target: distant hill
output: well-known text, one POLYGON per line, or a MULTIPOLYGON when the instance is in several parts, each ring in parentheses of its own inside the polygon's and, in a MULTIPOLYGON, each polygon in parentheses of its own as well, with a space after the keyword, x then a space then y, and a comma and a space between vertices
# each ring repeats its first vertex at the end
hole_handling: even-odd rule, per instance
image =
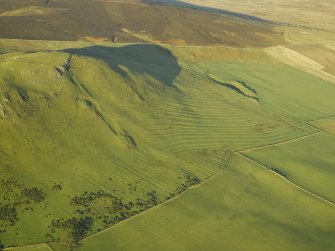
POLYGON ((154 0, 152 1, 166 2, 180 5, 197 7, 199 9, 203 9, 222 10, 235 12, 277 22, 281 22, 293 25, 301 26, 335 32, 335 1, 329 0, 313 1, 315 0, 275 0, 271 1, 267 0, 254 0, 250 1, 242 0, 183 0, 179 1, 175 0, 154 0))
POLYGON ((127 42, 145 42, 164 43, 176 45, 224 45, 238 47, 259 47, 275 45, 282 42, 281 34, 275 31, 271 23, 239 16, 234 16, 227 13, 210 13, 206 11, 165 4, 136 1, 129 1, 65 0, 44 1, 36 0, 25 1, 13 0, 0 1, 0 38, 51 40, 63 40, 110 41, 127 42))

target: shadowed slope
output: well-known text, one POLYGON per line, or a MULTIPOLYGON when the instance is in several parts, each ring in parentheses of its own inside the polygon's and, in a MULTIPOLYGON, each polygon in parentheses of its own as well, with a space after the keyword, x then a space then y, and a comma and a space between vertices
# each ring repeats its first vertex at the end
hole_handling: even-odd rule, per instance
POLYGON ((147 74, 164 84, 171 85, 182 69, 178 64, 177 60, 170 51, 160 46, 147 44, 137 44, 135 45, 130 45, 122 47, 113 47, 95 46, 78 49, 68 49, 63 52, 73 54, 92 57, 103 61, 110 66, 111 69, 119 73, 121 76, 126 77, 127 73, 124 67, 135 73, 143 74, 147 74))

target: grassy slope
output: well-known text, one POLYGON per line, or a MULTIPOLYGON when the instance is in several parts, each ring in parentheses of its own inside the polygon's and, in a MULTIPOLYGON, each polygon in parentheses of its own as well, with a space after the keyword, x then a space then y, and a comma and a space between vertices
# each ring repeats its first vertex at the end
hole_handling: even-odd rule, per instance
MULTIPOLYGON (((328 220, 334 218, 334 208, 328 206, 323 202, 312 197, 308 194, 294 188, 283 179, 263 170, 255 170, 262 167, 247 162, 242 159, 234 160, 233 170, 225 171, 219 176, 203 186, 185 194, 175 200, 157 208, 107 231, 83 241, 78 250, 90 250, 93 246, 100 250, 105 250, 112 247, 116 250, 158 250, 170 249, 181 250, 227 249, 238 250, 257 250, 261 248, 275 250, 332 250, 335 244, 331 239, 334 221, 328 220), (328 207, 330 213, 320 221, 319 207, 328 207), (190 232, 187 238, 181 238, 181 233, 190 232), (123 240, 130 237, 136 240, 130 243, 123 240), (265 183, 266 187, 256 191, 253 190, 265 183), (239 199, 234 203, 229 204, 231 197, 239 199), (236 168, 245 178, 236 175, 236 168), (237 210, 239 215, 229 218, 237 210), (255 222, 251 232, 250 227, 251 222, 255 222), (314 201, 305 204, 304 200, 314 201), (273 181, 280 180, 280 185, 273 181), (230 226, 226 229, 222 229, 223 226, 230 226), (231 236, 239 236, 238 240, 231 236), (301 212, 301 207, 307 209, 301 212), (220 191, 218 187, 225 187, 220 191), (223 209, 220 214, 218 208, 223 209), (258 213, 261 207, 263 212, 258 213), (253 170, 247 170, 252 166, 253 170), (240 239, 244 240, 242 245, 240 239)), ((250 64, 256 57, 249 58, 247 63, 243 59, 237 64, 229 62, 229 55, 225 63, 213 63, 208 59, 201 63, 206 73, 215 74, 226 80, 242 80, 257 90, 257 94, 266 108, 278 112, 284 116, 285 120, 309 120, 334 114, 332 103, 333 85, 289 67, 276 64, 262 64, 258 63, 250 64), (323 102, 319 101, 319 89, 324 95, 323 102), (298 99, 300 90, 304 90, 304 98, 298 99), (283 110, 280 106, 287 103, 290 108, 283 110), (296 79, 294 86, 291 79, 296 79), (322 115, 323 110, 327 112, 322 115)), ((332 141, 325 136, 310 141, 306 139, 282 145, 279 150, 288 146, 285 152, 293 155, 289 160, 302 168, 308 167, 313 174, 313 179, 301 175, 309 172, 300 172, 300 180, 296 179, 297 183, 307 178, 306 185, 332 195, 332 182, 331 157, 332 141), (302 159, 306 157, 314 163, 325 163, 324 168, 318 169, 302 159), (297 153, 302 156, 296 158, 297 153), (324 179, 330 182, 323 183, 324 179)), ((282 164, 282 151, 269 153, 266 147, 264 154, 266 160, 278 159, 282 164)), ((202 53, 198 51, 192 53, 192 59, 199 63, 202 53)), ((199 93, 195 91, 192 95, 199 93)))
POLYGON ((334 203, 335 201, 335 186, 334 182, 335 176, 335 151, 334 153, 335 146, 334 137, 324 134, 318 134, 313 136, 289 143, 257 150, 249 151, 245 152, 246 155, 255 160, 265 165, 269 168, 274 168, 284 175, 286 175, 289 180, 311 192, 324 198, 334 203))
POLYGON ((333 250, 335 246, 333 238, 335 224, 333 220, 335 216, 335 208, 324 203, 289 184, 282 178, 243 158, 236 156, 229 166, 213 179, 198 187, 169 202, 95 236, 84 240, 79 247, 79 251, 92 250, 184 250, 292 250, 333 250))
POLYGON ((183 2, 198 6, 210 7, 217 10, 218 9, 232 11, 270 20, 278 22, 282 22, 305 27, 309 27, 324 30, 328 30, 334 32, 334 27, 335 19, 333 14, 334 12, 335 6, 333 1, 324 1, 316 2, 312 0, 275 0, 270 3, 265 0, 246 1, 238 0, 239 1, 233 0, 182 0, 174 2, 183 2))
POLYGON ((328 133, 335 135, 335 118, 326 118, 328 119, 323 119, 311 122, 312 125, 315 126, 328 133))
POLYGON ((15 251, 52 251, 52 249, 46 244, 36 244, 38 245, 34 245, 28 246, 20 247, 8 249, 8 250, 15 251))
POLYGON ((34 16, 45 15, 49 15, 54 11, 60 11, 56 9, 55 10, 51 10, 47 8, 43 7, 31 6, 27 6, 29 7, 25 7, 3 12, 0 15, 1 16, 13 17, 16 16, 34 16))
MULTIPOLYGON (((119 118, 127 121, 129 128, 137 123, 127 120, 128 114, 115 110, 126 107, 137 114, 139 108, 146 109, 135 99, 127 107, 125 103, 137 96, 121 78, 102 63, 93 60, 77 58, 72 69, 74 76, 78 76, 78 81, 85 77, 90 78, 98 71, 107 71, 100 74, 106 78, 99 81, 100 86, 76 86, 67 79, 58 77, 54 67, 66 62, 68 55, 59 53, 49 54, 40 53, 20 56, 15 59, 11 58, 2 64, 3 74, 2 92, 10 96, 9 102, 2 100, 4 114, 1 131, 8 133, 1 135, 2 165, 2 177, 14 177, 20 181, 25 182, 25 186, 37 186, 42 188, 49 194, 45 204, 46 210, 40 210, 37 204, 33 214, 20 209, 19 216, 20 222, 19 231, 10 228, 3 238, 13 244, 42 241, 52 218, 73 216, 75 208, 69 205, 71 197, 75 194, 79 195, 85 191, 96 191, 103 189, 123 197, 127 200, 134 200, 138 197, 142 197, 142 193, 157 190, 162 200, 177 188, 180 181, 177 176, 183 176, 183 170, 199 170, 198 176, 203 178, 212 173, 221 165, 219 152, 218 162, 207 165, 205 169, 194 163, 187 164, 166 153, 153 149, 141 140, 143 129, 132 128, 132 133, 136 134, 138 145, 137 149, 130 150, 131 146, 124 135, 127 125, 121 129, 110 114, 117 113, 127 118, 119 118), (99 119, 96 111, 88 107, 85 100, 91 100, 97 110, 107 110, 106 115, 102 112, 104 119, 99 119), (94 97, 100 87, 100 93, 110 88, 106 95, 100 95, 100 101, 106 100, 103 109, 94 97), (128 184, 137 182, 141 183, 136 185, 137 191, 133 196, 128 188, 128 184), (51 189, 54 183, 61 184, 63 188, 62 192, 56 192, 51 189), (91 72, 87 73, 86 68, 80 67, 91 64, 91 72), (27 95, 28 100, 23 100, 18 91, 27 95), (113 79, 114 85, 110 86, 106 79, 113 79), (39 222, 35 228, 31 229, 32 222, 39 222), (86 73, 76 75, 82 69, 86 73), (120 96, 114 96, 115 89, 120 96), (14 64, 15 72, 10 72, 14 64), (164 174, 160 173, 161 169, 165 169, 164 174), (111 108, 109 102, 115 102, 111 108), (33 81, 43 79, 43 82, 33 81), (112 130, 116 131, 117 135, 112 130)), ((141 119, 140 115, 133 119, 141 119)), ((99 223, 95 230, 103 224, 99 223)), ((153 82, 152 78, 146 80, 153 82)))
MULTIPOLYGON (((184 181, 185 171, 203 180, 219 171, 225 163, 230 151, 271 144, 304 135, 314 131, 298 121, 315 119, 334 114, 334 87, 326 82, 290 67, 275 63, 259 49, 206 48, 180 48, 168 47, 174 55, 159 46, 126 44, 121 47, 114 47, 106 42, 103 46, 95 46, 82 42, 41 42, 1 40, 3 51, 46 51, 32 54, 14 53, 2 55, 0 60, 1 74, 1 132, 7 132, 1 135, 1 174, 6 180, 13 176, 26 187, 39 187, 47 193, 47 199, 41 203, 32 204, 33 212, 18 208, 19 221, 15 227, 9 227, 1 237, 7 245, 18 245, 55 240, 67 240, 66 230, 57 229, 52 239, 44 235, 51 232, 48 227, 53 219, 79 217, 76 206, 70 204, 72 197, 87 192, 95 192, 101 189, 121 198, 126 202, 145 197, 147 192, 155 190, 160 201, 165 201, 184 181), (224 87, 212 79, 213 75, 227 82, 241 80, 256 91, 261 103, 250 100, 234 90, 224 87), (80 54, 73 56, 69 72, 60 77, 55 67, 61 68, 69 58, 69 53, 80 54), (61 184, 63 188, 60 192, 53 189, 54 184, 61 184), (303 87, 305 91, 305 97, 299 98, 303 87), (136 146, 131 142, 129 136, 135 140, 136 146), (319 92, 324 98, 321 103, 319 92), (37 227, 31 228, 33 221, 37 227)), ((84 215, 92 216, 92 211, 101 210, 107 201, 95 201, 90 206, 91 212, 84 215)), ((108 226, 95 216, 96 220, 90 233, 108 226)), ((17 196, 19 189, 11 195, 17 196)), ((102 216, 110 214, 103 211, 102 216)))
POLYGON ((258 95, 265 107, 288 118, 300 121, 306 121, 318 119, 325 117, 335 115, 335 110, 333 98, 335 94, 335 85, 331 83, 322 80, 318 78, 307 74, 288 66, 276 63, 254 64, 246 63, 248 64, 238 63, 240 64, 217 63, 213 64, 209 62, 203 65, 224 80, 238 79, 246 82, 252 87, 257 90, 258 95))
MULTIPOLYGON (((231 150, 268 144, 303 135, 308 131, 292 121, 288 122, 269 112, 260 105, 231 90, 222 88, 208 78, 206 69, 190 64, 192 55, 185 54, 179 62, 166 50, 154 45, 129 45, 119 48, 98 46, 84 49, 72 49, 65 52, 13 53, 1 55, 1 132, 7 132, 1 134, 1 172, 4 179, 14 177, 24 187, 37 187, 45 191, 48 197, 41 203, 31 204, 33 211, 17 208, 19 221, 12 227, 4 227, 8 232, 1 234, 6 245, 15 245, 65 239, 64 235, 68 230, 56 229, 53 234, 48 227, 54 219, 82 216, 75 211, 81 208, 70 204, 72 198, 87 192, 96 192, 101 189, 121 198, 125 202, 135 201, 139 198, 146 198, 146 192, 156 191, 159 200, 164 201, 185 182, 184 173, 189 173, 203 180, 220 170, 231 150), (70 70, 61 77, 56 69, 67 63, 70 53, 82 54, 73 56, 70 70), (58 191, 53 188, 55 184, 61 184, 62 190, 58 191), (48 232, 54 237, 45 237, 48 232), (36 226, 31 229, 32 221, 36 226)), ((83 215, 96 217, 91 232, 111 225, 91 214, 109 202, 96 200, 89 205, 91 211, 83 215)), ((57 44, 47 43, 47 49, 57 48, 57 44)), ((12 193, 11 197, 17 197, 20 192, 20 188, 12 193)), ((102 216, 114 216, 104 210, 102 216)), ((77 45, 82 48, 83 43, 77 45)))
POLYGON ((327 49, 327 44, 323 45, 312 44, 310 45, 292 45, 291 48, 299 52, 321 64, 324 68, 325 71, 330 73, 334 75, 335 73, 335 68, 334 63, 335 65, 334 53, 334 49, 328 48, 327 49))

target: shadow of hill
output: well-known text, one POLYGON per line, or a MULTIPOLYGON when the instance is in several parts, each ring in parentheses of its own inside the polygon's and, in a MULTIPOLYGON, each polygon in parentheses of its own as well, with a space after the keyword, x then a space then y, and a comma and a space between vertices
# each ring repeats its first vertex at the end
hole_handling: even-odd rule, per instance
POLYGON ((79 55, 87 56, 101 60, 108 64, 110 68, 124 77, 127 77, 127 72, 123 70, 120 66, 124 66, 130 70, 137 73, 150 75, 159 81, 168 86, 172 85, 173 82, 180 72, 181 68, 173 54, 167 49, 157 45, 147 44, 138 44, 134 45, 129 45, 121 47, 94 46, 83 48, 74 48, 63 50, 63 52, 79 55))

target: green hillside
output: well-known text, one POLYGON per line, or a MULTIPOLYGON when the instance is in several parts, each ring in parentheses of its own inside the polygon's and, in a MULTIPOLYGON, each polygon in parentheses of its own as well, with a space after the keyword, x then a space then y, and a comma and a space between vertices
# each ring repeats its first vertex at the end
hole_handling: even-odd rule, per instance
POLYGON ((210 1, 129 0, 125 1, 77 0, 1 0, 0 5, 0 250, 11 251, 22 250, 83 251, 160 250, 297 251, 335 251, 335 154, 334 150, 335 82, 334 67, 335 35, 332 31, 332 16, 327 14, 323 22, 313 25, 322 8, 333 5, 322 3, 319 10, 308 0, 308 6, 302 5, 298 16, 292 15, 299 0, 290 3, 274 1, 273 5, 280 10, 287 4, 287 16, 280 15, 268 5, 261 7, 263 0, 248 3, 236 2, 236 6, 210 1), (312 17, 303 27, 301 15, 312 17))
POLYGON ((179 194, 219 172, 234 151, 274 144, 313 133, 317 131, 301 121, 332 114, 334 107, 332 97, 335 91, 334 86, 311 76, 275 62, 259 49, 193 48, 164 47, 149 44, 91 45, 87 43, 26 42, 1 40, 7 53, 0 56, 1 80, 1 177, 2 209, 1 237, 6 246, 50 242, 59 242, 66 245, 139 213, 179 194), (303 83, 308 98, 298 101, 295 94, 303 83), (324 94, 324 102, 318 101, 317 89, 324 94), (292 109, 286 110, 278 105, 280 103, 292 105, 292 109), (276 92, 268 92, 268 85, 277 88, 276 92), (297 78, 295 86, 288 80, 297 78), (222 51, 224 56, 214 56, 222 51), (306 108, 304 114, 297 111, 306 108), (22 52, 16 51, 19 45, 22 52), (235 55, 245 55, 240 58, 235 55))
POLYGON ((1 226, 5 232, 2 238, 11 245, 49 241, 69 241, 62 233, 73 231, 74 222, 68 223, 73 218, 90 220, 89 232, 83 232, 78 238, 116 223, 176 195, 190 186, 199 183, 222 169, 232 150, 243 147, 252 147, 280 141, 306 134, 309 130, 296 123, 287 122, 269 112, 260 104, 228 88, 224 88, 205 74, 206 70, 190 64, 185 60, 178 61, 170 50, 154 45, 126 45, 119 47, 97 46, 66 49, 61 51, 26 53, 13 52, 1 56, 1 108, 2 112, 1 135, 1 157, 3 193, 10 190, 3 204, 4 212, 13 211, 1 226), (120 209, 104 207, 117 199, 120 209), (32 195, 22 196, 24 189, 34 189, 32 195), (39 222, 32 230, 32 222, 39 222), (41 199, 36 198, 40 193, 41 199))
POLYGON ((253 159, 284 176, 291 181, 303 188, 321 197, 326 199, 334 204, 335 202, 335 186, 334 182, 335 174, 335 154, 334 156, 335 146, 334 137, 323 134, 316 134, 297 141, 294 141, 276 146, 244 152, 247 156, 253 159))
POLYGON ((121 224, 82 241, 77 250, 191 250, 292 250, 334 250, 335 244, 332 239, 335 227, 333 220, 335 216, 335 208, 290 185, 283 178, 274 175, 263 167, 249 161, 237 154, 231 162, 228 168, 223 169, 216 177, 173 200, 121 224))

